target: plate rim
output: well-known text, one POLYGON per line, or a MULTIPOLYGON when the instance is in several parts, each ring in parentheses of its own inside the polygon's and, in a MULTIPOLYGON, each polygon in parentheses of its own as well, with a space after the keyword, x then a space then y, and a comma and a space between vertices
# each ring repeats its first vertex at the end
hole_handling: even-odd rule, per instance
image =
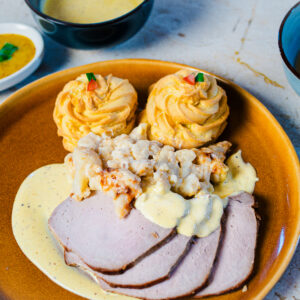
MULTIPOLYGON (((199 68, 184 64, 173 62, 153 59, 133 58, 126 58, 124 59, 106 60, 78 66, 62 70, 52 73, 32 82, 13 93, 0 104, 0 118, 1 116, 1 112, 6 111, 13 103, 20 94, 27 92, 37 85, 42 85, 44 81, 51 80, 57 77, 64 77, 65 74, 72 73, 78 71, 83 67, 94 67, 101 66, 101 64, 119 64, 123 63, 144 64, 158 64, 195 70, 208 74, 233 87, 238 92, 247 96, 258 109, 262 111, 268 119, 274 126, 289 150, 288 154, 294 163, 292 163, 298 177, 294 180, 297 182, 298 202, 298 206, 300 207, 300 166, 298 156, 292 143, 287 134, 276 119, 263 103, 262 103, 254 96, 249 92, 235 83, 218 75, 199 68)), ((296 218, 296 226, 294 226, 291 243, 288 247, 286 255, 281 263, 273 273, 271 278, 260 291, 256 294, 257 299, 263 299, 271 290, 279 280, 290 263, 297 248, 300 236, 300 209, 297 213, 298 218, 296 218)))

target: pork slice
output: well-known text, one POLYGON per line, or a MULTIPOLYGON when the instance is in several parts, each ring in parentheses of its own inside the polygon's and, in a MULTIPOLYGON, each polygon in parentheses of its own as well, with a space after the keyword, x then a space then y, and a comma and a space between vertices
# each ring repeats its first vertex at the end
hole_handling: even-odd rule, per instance
POLYGON ((113 288, 104 281, 98 278, 98 281, 101 287, 106 291, 144 299, 172 299, 192 295, 202 287, 205 285, 210 274, 215 258, 220 238, 221 228, 218 228, 215 232, 204 238, 197 238, 188 253, 169 279, 147 288, 139 289, 117 288, 113 288))
POLYGON ((115 212, 112 198, 98 191, 92 196, 80 202, 69 197, 54 210, 49 220, 49 227, 56 238, 66 250, 73 252, 79 256, 87 266, 96 271, 110 274, 115 273, 120 273, 131 267, 137 262, 159 248, 166 242, 176 235, 175 229, 165 229, 149 221, 136 209, 132 209, 130 214, 125 219, 119 219, 115 212))
POLYGON ((230 198, 225 213, 225 226, 224 233, 210 281, 208 286, 196 295, 197 298, 224 293, 239 287, 245 282, 252 272, 255 254, 256 243, 258 226, 256 216, 253 208, 254 202, 254 198, 249 194, 244 192, 230 198))
MULTIPOLYGON (((135 266, 128 270, 124 273, 119 275, 106 275, 93 271, 94 275, 99 277, 111 286, 113 287, 142 288, 148 287, 163 281, 169 278, 176 267, 188 252, 193 241, 193 238, 177 234, 171 241, 170 241, 135 265, 135 266)), ((65 262, 69 265, 78 266, 88 271, 88 268, 74 253, 65 251, 65 262)))

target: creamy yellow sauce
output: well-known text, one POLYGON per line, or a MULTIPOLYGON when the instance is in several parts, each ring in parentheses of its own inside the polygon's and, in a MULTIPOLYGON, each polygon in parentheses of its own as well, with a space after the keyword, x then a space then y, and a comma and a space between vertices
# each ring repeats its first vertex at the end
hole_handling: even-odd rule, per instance
POLYGON ((181 234, 188 236, 196 235, 200 237, 207 236, 219 227, 221 218, 223 213, 223 201, 216 195, 204 195, 198 194, 192 200, 187 200, 180 195, 171 191, 165 191, 159 184, 155 184, 147 189, 141 196, 136 199, 135 206, 144 216, 154 223, 166 228, 171 228, 177 226, 177 231, 181 234))
POLYGON ((199 195, 199 196, 188 201, 185 201, 189 208, 189 211, 187 215, 181 220, 179 226, 177 227, 177 231, 181 234, 189 236, 196 234, 197 230, 197 225, 200 225, 201 222, 203 222, 210 217, 212 210, 212 198, 208 195, 199 195))
POLYGON ((4 78, 16 72, 22 68, 30 62, 34 57, 36 50, 34 45, 32 41, 28 38, 22 35, 16 34, 0 34, 0 50, 7 43, 13 44, 13 45, 18 47, 18 50, 15 51, 10 59, 0 62, 0 79, 4 78))
POLYGON ((255 184, 258 180, 256 172, 253 166, 249 163, 243 162, 242 153, 240 149, 239 151, 234 154, 230 156, 226 162, 226 165, 230 168, 226 178, 223 182, 219 184, 214 187, 214 193, 224 199, 228 196, 234 193, 241 191, 245 191, 251 194, 254 192, 255 184))
POLYGON ((256 171, 250 163, 245 163, 242 158, 241 150, 229 157, 226 163, 230 169, 224 182, 215 186, 214 195, 203 194, 199 194, 190 200, 186 200, 180 195, 169 190, 164 190, 162 186, 158 183, 145 189, 144 193, 136 199, 135 206, 143 215, 151 221, 165 228, 171 228, 177 226, 177 231, 181 234, 188 236, 196 235, 199 237, 203 237, 207 236, 219 227, 224 208, 227 204, 227 197, 232 194, 242 191, 248 192, 252 194, 254 192, 255 184, 258 179, 256 175, 256 171))
MULTIPOLYGON (((13 208, 12 217, 12 226, 15 239, 25 255, 43 272, 52 280, 59 285, 68 290, 85 298, 98 300, 109 299, 115 299, 117 298, 104 292, 92 279, 76 268, 67 266, 64 261, 64 257, 61 248, 54 239, 48 228, 48 220, 52 212, 69 194, 71 188, 71 184, 68 180, 68 171, 64 164, 52 164, 41 168, 35 171, 26 178, 20 187, 16 196, 13 208)), ((124 297, 118 296, 118 299, 129 299, 128 297, 124 297)))
POLYGON ((216 195, 211 195, 212 199, 212 208, 210 216, 204 220, 204 221, 199 224, 197 224, 197 228, 196 235, 199 237, 203 237, 207 236, 216 230, 220 225, 221 218, 223 214, 223 209, 224 209, 223 205, 223 201, 216 195))
POLYGON ((188 207, 184 198, 180 195, 171 191, 165 191, 161 184, 157 184, 149 187, 141 196, 136 199, 135 203, 135 207, 142 212, 145 217, 154 223, 166 228, 172 228, 178 225, 179 220, 185 215, 188 210, 188 207))
POLYGON ((113 19, 123 15, 129 12, 135 8, 143 2, 143 0, 46 0, 43 8, 43 12, 48 15, 54 18, 65 21, 75 23, 80 23, 84 24, 95 23, 101 22, 113 19))

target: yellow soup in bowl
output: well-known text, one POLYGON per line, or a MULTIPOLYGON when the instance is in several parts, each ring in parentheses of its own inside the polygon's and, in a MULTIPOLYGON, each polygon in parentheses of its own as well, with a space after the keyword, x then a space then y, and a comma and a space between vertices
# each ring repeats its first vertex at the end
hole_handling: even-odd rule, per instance
POLYGON ((143 0, 84 0, 86 1, 78 0, 46 0, 43 8, 43 12, 48 15, 54 18, 64 21, 83 24, 96 23, 107 21, 116 18, 125 14, 129 12, 135 8, 143 2, 143 0))

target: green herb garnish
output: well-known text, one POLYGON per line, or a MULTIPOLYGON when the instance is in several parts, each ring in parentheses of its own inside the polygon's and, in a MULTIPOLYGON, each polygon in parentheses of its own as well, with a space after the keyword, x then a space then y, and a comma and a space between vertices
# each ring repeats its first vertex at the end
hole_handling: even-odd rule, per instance
POLYGON ((0 51, 0 62, 10 59, 15 51, 18 50, 18 47, 14 45, 9 43, 5 43, 5 44, 0 51))
POLYGON ((198 73, 195 78, 195 81, 198 82, 204 82, 204 74, 202 73, 198 73))
POLYGON ((96 81, 96 77, 95 77, 94 73, 86 73, 87 78, 89 82, 92 80, 92 79, 96 81))

